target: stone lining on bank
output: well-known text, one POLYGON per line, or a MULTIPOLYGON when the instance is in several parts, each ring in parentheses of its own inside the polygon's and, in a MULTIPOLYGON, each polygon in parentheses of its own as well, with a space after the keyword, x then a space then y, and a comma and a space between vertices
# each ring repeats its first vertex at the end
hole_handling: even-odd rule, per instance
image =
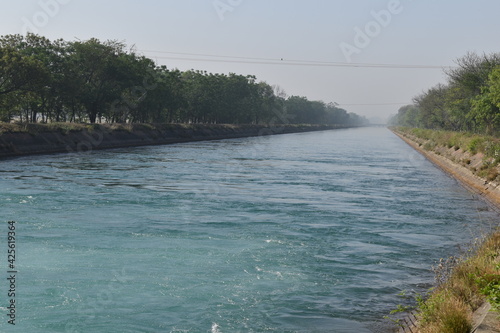
POLYGON ((487 201, 492 204, 496 210, 500 210, 500 184, 496 182, 487 180, 478 176, 472 172, 470 168, 474 169, 481 166, 483 155, 477 154, 472 156, 467 152, 444 147, 437 147, 432 150, 427 150, 423 148, 424 144, 423 140, 417 138, 413 138, 393 130, 394 135, 395 134, 433 163, 452 177, 460 182, 464 186, 475 193, 480 195, 487 201), (469 162, 469 167, 466 167, 459 162, 465 159, 469 162))

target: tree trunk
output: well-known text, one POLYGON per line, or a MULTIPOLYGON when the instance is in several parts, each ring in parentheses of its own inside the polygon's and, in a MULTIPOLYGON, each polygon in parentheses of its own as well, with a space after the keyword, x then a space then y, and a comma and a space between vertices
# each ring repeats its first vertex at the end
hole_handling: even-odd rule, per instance
POLYGON ((96 123, 97 115, 95 112, 89 112, 89 119, 90 123, 94 124, 96 123))

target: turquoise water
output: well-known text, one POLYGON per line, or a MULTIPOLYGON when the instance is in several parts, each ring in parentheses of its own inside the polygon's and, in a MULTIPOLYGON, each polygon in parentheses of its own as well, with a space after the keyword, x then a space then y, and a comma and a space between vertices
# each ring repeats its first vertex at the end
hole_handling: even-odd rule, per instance
MULTIPOLYGON (((1 221, 16 220, 16 242, 16 326, 7 324, 7 284, 1 284, 1 332, 388 332, 390 326, 381 318, 402 301, 397 294, 404 290, 422 291, 434 282, 430 268, 439 258, 459 253, 459 248, 495 223, 496 215, 385 128, 354 129, 102 151, 89 153, 26 157, 0 161, 1 221)), ((2 271, 7 277, 7 244, 3 242, 2 271)), ((8 235, 6 222, 1 234, 8 235)))

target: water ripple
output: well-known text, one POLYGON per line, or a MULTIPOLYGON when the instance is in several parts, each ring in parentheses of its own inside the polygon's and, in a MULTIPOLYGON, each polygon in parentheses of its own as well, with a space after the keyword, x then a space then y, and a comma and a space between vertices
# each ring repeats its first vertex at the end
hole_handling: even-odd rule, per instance
POLYGON ((76 331, 249 332, 387 332, 390 324, 381 319, 401 301, 397 294, 403 290, 423 291, 432 285, 431 265, 440 258, 454 254, 479 232, 496 224, 496 216, 427 161, 415 158, 411 149, 384 128, 367 128, 323 132, 112 150, 81 154, 24 157, 0 163, 1 202, 4 219, 18 221, 22 247, 23 309, 23 329, 32 332, 62 331, 70 324, 76 331))

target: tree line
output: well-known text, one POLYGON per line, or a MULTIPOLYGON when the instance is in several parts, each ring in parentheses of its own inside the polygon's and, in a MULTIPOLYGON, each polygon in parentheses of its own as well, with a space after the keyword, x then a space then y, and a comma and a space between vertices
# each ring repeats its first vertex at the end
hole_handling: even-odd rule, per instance
POLYGON ((465 131, 486 134, 500 134, 500 53, 487 54, 479 55, 475 53, 469 53, 456 61, 457 66, 446 70, 447 84, 440 84, 427 90, 414 98, 414 104, 401 107, 391 121, 395 125, 433 129, 441 129, 455 131, 465 131))
POLYGON ((367 123, 366 119, 336 106, 319 101, 310 101, 304 97, 287 95, 278 87, 259 81, 253 75, 215 74, 197 70, 182 71, 156 65, 153 60, 142 55, 118 41, 101 41, 94 39, 79 41, 50 40, 36 34, 0 36, 0 121, 37 122, 143 123, 260 124, 271 122, 288 123, 359 125, 367 123))

